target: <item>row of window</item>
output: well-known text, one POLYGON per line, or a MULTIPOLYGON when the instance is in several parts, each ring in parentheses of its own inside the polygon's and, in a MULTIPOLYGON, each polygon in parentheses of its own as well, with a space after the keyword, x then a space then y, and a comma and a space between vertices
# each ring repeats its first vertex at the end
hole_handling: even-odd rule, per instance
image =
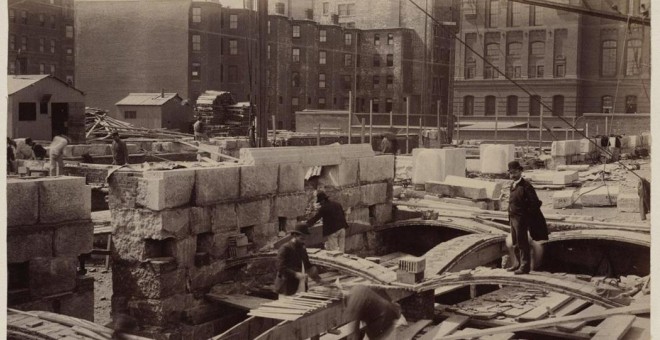
MULTIPOLYGON (((9 37, 9 50, 12 51, 19 49, 22 51, 28 51, 28 36, 21 36, 19 44, 17 45, 16 36, 12 34, 9 37)), ((47 51, 52 54, 56 53, 56 40, 51 39, 47 45, 46 41, 48 41, 44 38, 39 38, 38 52, 43 53, 47 51)), ((72 53, 72 49, 67 49, 67 53, 70 54, 72 53)))
MULTIPOLYGON (((543 7, 537 6, 529 6, 529 12, 526 13, 524 4, 516 2, 507 2, 507 21, 506 25, 509 27, 532 26, 542 26, 544 23, 544 11, 543 7)), ((498 27, 500 14, 500 0, 486 0, 485 12, 482 16, 478 11, 476 1, 468 1, 463 3, 463 12, 466 17, 470 18, 478 18, 483 21, 485 27, 493 28, 498 27)))
MULTIPOLYGON (((40 13, 37 15, 38 19, 38 25, 42 27, 48 27, 52 29, 57 29, 57 21, 55 15, 47 15, 43 13, 40 13), (48 20, 46 19, 48 16, 48 20)), ((9 22, 12 23, 29 24, 29 16, 28 11, 24 10, 20 11, 20 16, 17 16, 17 11, 13 9, 9 9, 9 22)))
MULTIPOLYGON (((497 111, 496 96, 486 96, 484 99, 484 116, 491 116, 500 115, 497 111)), ((512 95, 507 97, 506 102, 506 111, 504 115, 509 116, 518 116, 519 96, 512 95)), ((564 113, 564 96, 556 95, 552 99, 552 116, 562 116, 564 113)), ((541 112, 541 96, 529 96, 529 116, 539 116, 541 112)), ((475 115, 474 106, 474 96, 463 96, 463 116, 471 116, 475 115)), ((614 109, 614 99, 611 95, 606 95, 601 98, 601 107, 603 113, 612 113, 614 109)), ((630 95, 625 97, 625 113, 637 113, 637 96, 630 95)))
MULTIPOLYGON (((301 49, 293 47, 292 50, 292 61, 297 63, 301 61, 301 49)), ((343 62, 344 66, 352 66, 353 60, 353 54, 345 53, 343 62)), ((319 51, 319 64, 323 65, 327 64, 327 51, 319 51)), ((381 67, 382 56, 376 53, 373 57, 373 67, 381 67)), ((388 54, 385 56, 386 62, 385 66, 390 67, 394 66, 394 54, 388 54)), ((357 62, 357 66, 360 66, 361 55, 358 55, 357 62)), ((270 44, 267 50, 267 58, 270 58, 270 44)))
MULTIPOLYGON (((381 84, 381 78, 385 78, 385 88, 389 90, 394 88, 394 75, 387 75, 383 77, 376 75, 372 77, 372 85, 374 89, 380 88, 381 84)), ((352 75, 341 75, 341 87, 346 90, 350 90, 352 87, 352 75)), ((292 81, 292 87, 297 88, 301 86, 300 72, 293 72, 291 77, 292 81)), ((319 82, 318 87, 322 89, 326 88, 326 73, 319 73, 319 82)), ((358 75, 356 79, 357 83, 356 84, 359 90, 362 79, 358 75)))
MULTIPOLYGON (((198 7, 193 7, 192 10, 192 23, 201 23, 202 21, 202 9, 198 7)), ((237 14, 230 14, 229 17, 229 28, 232 29, 238 29, 238 23, 239 19, 237 14)), ((222 19, 223 17, 221 16, 221 27, 224 27, 224 22, 222 19)))

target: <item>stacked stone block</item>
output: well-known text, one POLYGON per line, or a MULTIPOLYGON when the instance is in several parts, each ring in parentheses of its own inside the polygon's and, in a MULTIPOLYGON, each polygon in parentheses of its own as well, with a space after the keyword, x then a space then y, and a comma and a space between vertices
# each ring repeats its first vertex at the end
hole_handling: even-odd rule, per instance
POLYGON ((249 251, 254 252, 278 240, 283 231, 290 231, 297 221, 307 219, 313 211, 316 190, 323 189, 331 198, 340 202, 346 211, 348 221, 365 225, 364 230, 349 230, 347 236, 347 252, 362 250, 366 233, 373 233, 372 225, 386 223, 392 219, 392 183, 394 175, 394 156, 376 156, 368 144, 315 147, 290 147, 241 149, 241 163, 191 169, 144 171, 118 170, 109 179, 109 199, 113 228, 113 310, 134 315, 142 325, 151 327, 153 334, 185 335, 197 339, 208 338, 209 333, 217 334, 235 315, 215 311, 210 318, 180 318, 206 308, 217 308, 202 298, 214 285, 231 278, 225 264, 236 252, 230 251, 230 240, 247 238, 249 251), (322 166, 318 181, 305 181, 305 175, 309 168, 322 166))
POLYGON ((93 242, 93 225, 91 221, 91 188, 85 185, 84 177, 64 177, 32 179, 7 179, 7 234, 8 290, 8 307, 26 310, 46 310, 73 316, 93 321, 94 301, 93 278, 78 274, 79 255, 91 253, 93 242))

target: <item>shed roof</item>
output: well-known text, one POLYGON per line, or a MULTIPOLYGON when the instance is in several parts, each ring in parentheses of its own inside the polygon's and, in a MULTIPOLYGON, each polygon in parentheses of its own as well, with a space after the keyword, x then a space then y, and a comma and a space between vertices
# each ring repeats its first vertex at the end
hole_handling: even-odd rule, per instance
POLYGON ((45 74, 41 74, 37 75, 8 75, 7 85, 8 95, 11 95, 40 81, 47 78, 52 78, 60 82, 64 85, 73 89, 83 94, 83 92, 60 79, 51 75, 45 74))
POLYGON ((181 97, 176 93, 164 93, 164 95, 161 93, 129 93, 129 95, 118 102, 114 105, 125 105, 148 106, 161 106, 170 100, 178 97, 181 101, 181 97))

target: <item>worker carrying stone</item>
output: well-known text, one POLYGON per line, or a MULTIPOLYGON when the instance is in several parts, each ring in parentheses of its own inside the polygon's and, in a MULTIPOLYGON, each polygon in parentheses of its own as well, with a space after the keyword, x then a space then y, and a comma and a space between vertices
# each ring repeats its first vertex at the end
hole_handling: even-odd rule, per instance
POLYGON ((202 116, 198 116, 196 121, 193 126, 194 134, 194 140, 196 141, 200 141, 204 140, 205 136, 205 127, 202 116))
POLYGON ((113 165, 123 165, 128 164, 129 156, 126 143, 121 140, 119 133, 115 131, 111 135, 113 140, 111 148, 112 148, 113 165))
MULTIPOLYGON (((535 241, 548 240, 548 230, 546 221, 540 209, 542 204, 537 195, 533 186, 522 177, 523 168, 518 161, 512 161, 508 163, 508 173, 513 182, 510 188, 509 204, 508 211, 511 234, 513 254, 517 261, 506 270, 512 271, 516 274, 525 274, 530 272, 531 268, 531 253, 529 237, 535 241)), ((540 248, 540 245, 535 245, 535 249, 540 248)), ((536 263, 537 267, 541 263, 536 263)), ((538 260, 534 262, 540 262, 539 258, 538 260)))
POLYGON ((307 221, 307 226, 310 227, 314 225, 319 219, 323 219, 322 230, 323 237, 326 239, 324 246, 326 250, 345 252, 345 245, 346 229, 348 226, 343 208, 340 203, 330 200, 325 192, 319 191, 317 194, 317 201, 320 205, 319 209, 313 217, 307 221))
POLYGON ((277 272, 274 284, 275 291, 281 296, 287 296, 292 295, 298 292, 305 292, 307 289, 307 280, 308 276, 318 282, 320 278, 316 267, 311 265, 305 246, 306 237, 310 234, 306 223, 298 223, 295 228, 291 233, 292 237, 290 241, 284 244, 279 248, 277 258, 277 272))
POLYGON ((358 285, 351 288, 346 299, 346 310, 350 320, 355 320, 355 325, 354 334, 358 334, 357 339, 362 339, 364 334, 360 334, 360 322, 364 323, 365 333, 370 340, 393 340, 398 339, 398 326, 405 323, 405 319, 401 317, 401 308, 399 304, 392 302, 386 292, 361 285, 358 285))
POLYGON ((34 142, 31 138, 27 138, 25 141, 27 145, 31 147, 33 155, 33 159, 40 160, 46 159, 45 158, 47 153, 46 149, 42 146, 34 142))
POLYGON ((64 167, 63 156, 63 152, 65 148, 70 142, 70 138, 63 133, 56 135, 51 143, 49 147, 50 173, 50 176, 58 176, 63 175, 64 167))

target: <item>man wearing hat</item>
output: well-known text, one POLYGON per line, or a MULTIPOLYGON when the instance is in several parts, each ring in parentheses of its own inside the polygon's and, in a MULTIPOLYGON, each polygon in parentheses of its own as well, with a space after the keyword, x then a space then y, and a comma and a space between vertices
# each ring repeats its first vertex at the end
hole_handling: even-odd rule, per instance
POLYGON ((112 151, 113 161, 112 165, 123 165, 128 164, 128 152, 127 147, 125 142, 121 140, 119 133, 115 131, 111 135, 113 140, 112 147, 111 145, 112 151))
POLYGON ((324 246, 326 250, 336 250, 344 252, 345 248, 345 235, 348 224, 342 207, 340 203, 330 200, 325 192, 317 192, 317 201, 320 205, 319 209, 313 217, 307 221, 307 226, 310 227, 316 223, 319 219, 323 219, 322 225, 323 235, 326 239, 324 246))
POLYGON ((516 274, 526 274, 530 272, 531 268, 531 264, 530 243, 528 237, 528 232, 533 240, 548 240, 548 234, 547 225, 540 208, 542 203, 539 199, 532 185, 521 177, 523 169, 518 161, 512 161, 508 163, 508 173, 513 182, 510 188, 509 205, 508 209, 511 234, 513 246, 513 251, 518 264, 506 269, 512 271, 516 274))
POLYGON ((307 291, 307 279, 308 275, 316 281, 320 280, 316 267, 311 265, 305 246, 305 241, 309 232, 307 224, 299 222, 291 233, 292 237, 290 241, 284 244, 279 248, 277 258, 277 274, 274 285, 275 290, 278 294, 287 296, 303 291, 307 291))

